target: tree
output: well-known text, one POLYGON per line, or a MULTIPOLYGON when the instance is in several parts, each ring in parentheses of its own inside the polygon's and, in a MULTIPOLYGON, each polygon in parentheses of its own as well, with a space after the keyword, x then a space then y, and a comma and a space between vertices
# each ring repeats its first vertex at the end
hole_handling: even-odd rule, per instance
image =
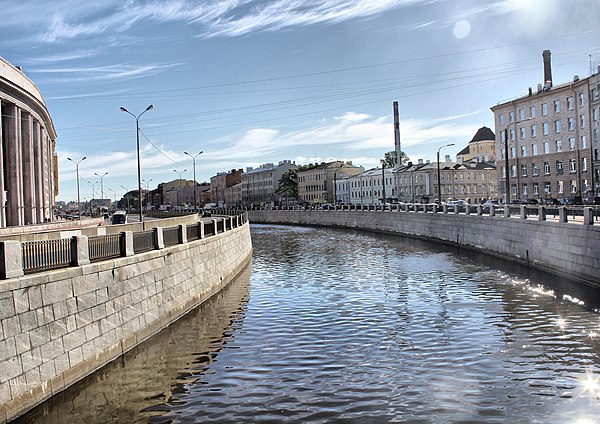
POLYGON ((297 173, 297 169, 290 169, 282 174, 278 187, 276 190, 276 194, 282 194, 286 196, 286 198, 297 197, 298 193, 297 173))
MULTIPOLYGON (((384 163, 386 167, 393 167, 397 165, 396 155, 396 151, 389 151, 385 153, 384 159, 384 163)), ((400 154, 401 164, 406 164, 410 160, 408 156, 407 156, 405 152, 401 151, 400 154)))

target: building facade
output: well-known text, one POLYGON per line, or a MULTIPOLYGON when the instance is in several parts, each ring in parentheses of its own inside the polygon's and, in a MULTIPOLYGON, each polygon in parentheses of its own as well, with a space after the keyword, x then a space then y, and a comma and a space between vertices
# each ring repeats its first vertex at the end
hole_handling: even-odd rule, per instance
POLYGON ((589 90, 591 125, 591 133, 593 178, 594 196, 599 197, 600 195, 600 66, 599 64, 595 74, 589 77, 589 90))
POLYGON ((245 173, 242 174, 241 183, 241 187, 242 205, 247 207, 264 205, 278 206, 285 203, 285 196, 277 194, 276 191, 279 186, 279 182, 284 172, 298 168, 295 164, 288 160, 284 160, 275 165, 271 163, 264 164, 257 168, 248 167, 245 173))
POLYGON ((57 157, 55 153, 56 133, 53 123, 40 91, 28 77, 21 70, 0 57, 0 113, 1 117, 0 134, 0 183, 0 227, 17 226, 47 222, 54 219, 53 208, 58 189, 58 172, 57 157))
POLYGON ((302 203, 318 204, 319 203, 335 203, 337 195, 336 190, 337 186, 336 182, 338 178, 348 177, 362 173, 364 168, 355 166, 351 162, 335 161, 334 162, 324 163, 298 173, 298 200, 302 203))
POLYGON ((219 207, 228 207, 239 206, 239 204, 236 205, 237 199, 233 199, 232 194, 233 190, 229 189, 231 187, 241 183, 243 173, 242 169, 233 169, 228 172, 219 173, 215 176, 211 177, 210 184, 211 182, 211 194, 212 202, 216 204, 219 207))
POLYGON ((521 201, 529 199, 542 200, 594 196, 593 146, 591 129, 590 78, 581 79, 576 75, 571 82, 555 86, 552 82, 550 62, 550 52, 546 50, 543 54, 544 62, 544 83, 538 85, 535 91, 530 88, 527 94, 510 101, 501 103, 491 108, 494 113, 496 132, 496 151, 499 174, 499 190, 503 198, 513 201, 521 201))

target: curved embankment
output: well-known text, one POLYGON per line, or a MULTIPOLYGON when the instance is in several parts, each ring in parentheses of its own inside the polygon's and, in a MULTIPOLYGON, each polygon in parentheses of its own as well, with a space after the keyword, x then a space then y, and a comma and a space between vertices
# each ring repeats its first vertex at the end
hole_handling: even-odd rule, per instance
POLYGON ((125 257, 0 281, 0 422, 5 422, 18 416, 34 406, 113 360, 174 321, 221 289, 250 263, 252 251, 249 223, 245 223, 209 237, 125 257))
POLYGON ((317 210, 253 210, 248 212, 249 220, 253 223, 272 223, 338 227, 392 233, 460 246, 521 263, 600 288, 600 226, 571 222, 542 221, 517 217, 414 212, 394 211, 340 210, 321 211, 317 210))

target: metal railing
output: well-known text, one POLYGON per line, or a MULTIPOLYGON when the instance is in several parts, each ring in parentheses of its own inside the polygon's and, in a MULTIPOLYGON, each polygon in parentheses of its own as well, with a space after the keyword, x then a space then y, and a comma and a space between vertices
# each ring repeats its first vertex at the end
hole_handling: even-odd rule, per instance
POLYGON ((72 247, 72 239, 60 239, 22 242, 23 270, 25 274, 65 267, 69 266, 73 262, 72 247))
POLYGON ((166 227, 168 228, 163 228, 163 241, 165 246, 171 246, 179 244, 181 241, 181 239, 179 231, 179 227, 166 227))
POLYGON ((122 256, 122 240, 123 234, 112 234, 110 235, 90 236, 88 239, 89 258, 91 262, 93 262, 122 256))
POLYGON ((217 234, 216 233, 215 225, 214 221, 210 221, 212 222, 205 222, 204 225, 204 230, 205 236, 209 236, 217 234))
POLYGON ((156 239, 154 230, 145 230, 147 231, 133 232, 133 243, 134 253, 139 253, 148 251, 156 249, 156 239))
POLYGON ((187 240, 190 241, 198 240, 200 237, 200 229, 199 224, 191 224, 186 226, 186 232, 187 240))

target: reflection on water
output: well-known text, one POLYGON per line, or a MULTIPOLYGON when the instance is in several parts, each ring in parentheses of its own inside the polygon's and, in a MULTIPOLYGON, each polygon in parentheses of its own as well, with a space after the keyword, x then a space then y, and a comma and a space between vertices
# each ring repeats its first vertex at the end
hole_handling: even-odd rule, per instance
POLYGON ((340 230, 275 226, 252 226, 254 253, 251 278, 248 271, 221 294, 104 370, 44 405, 25 418, 28 423, 46 413, 41 422, 150 422, 162 423, 317 422, 443 422, 600 422, 600 320, 597 291, 484 256, 407 239, 340 230))

